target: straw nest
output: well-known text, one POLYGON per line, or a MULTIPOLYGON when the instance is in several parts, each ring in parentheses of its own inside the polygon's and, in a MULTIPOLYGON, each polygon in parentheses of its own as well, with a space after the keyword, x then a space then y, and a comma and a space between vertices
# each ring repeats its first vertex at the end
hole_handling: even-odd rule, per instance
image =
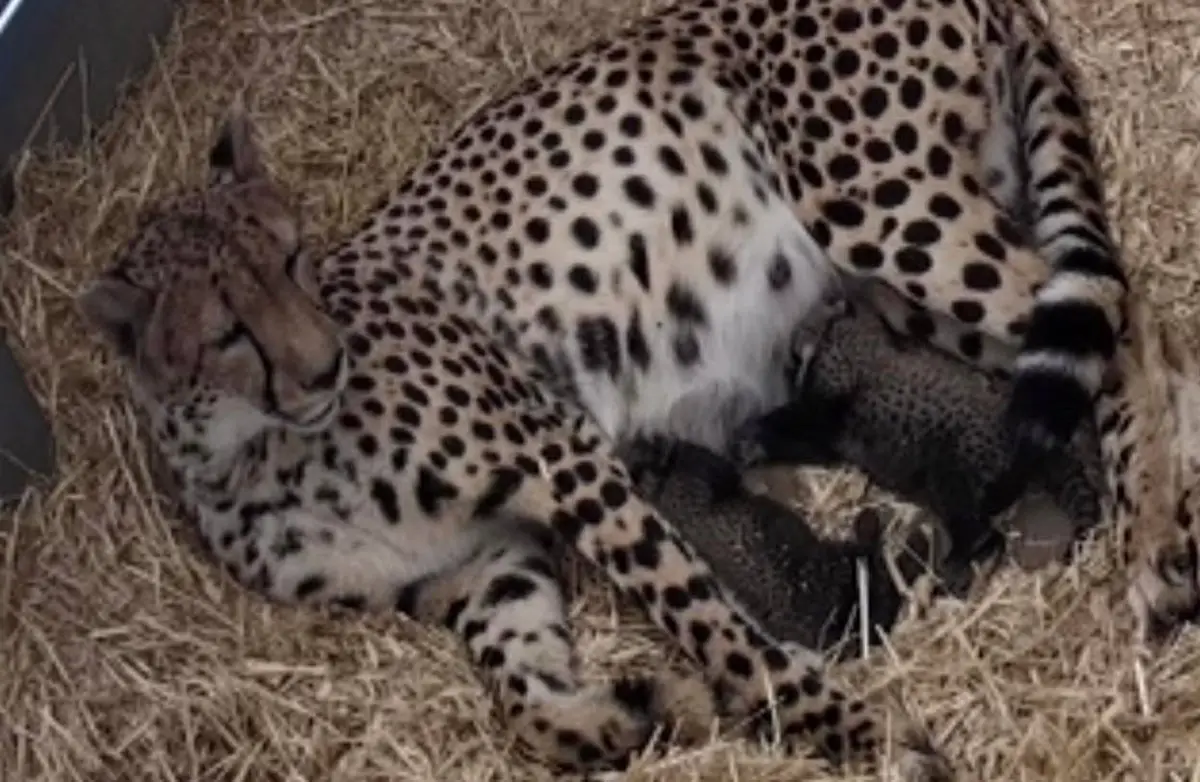
MULTIPOLYGON (((360 0, 333 4, 313 0, 198 0, 188 3, 155 68, 87 148, 28 158, 19 172, 19 207, 0 239, 3 320, 59 437, 61 473, 0 519, 0 780, 520 780, 549 778, 511 751, 453 638, 389 618, 348 619, 274 607, 243 593, 185 544, 176 520, 149 490, 146 461, 118 372, 76 317, 70 299, 86 276, 106 261, 145 200, 199 176, 215 119, 236 91, 246 86, 275 169, 303 193, 311 234, 326 237, 349 230, 374 200, 482 99, 589 38, 650 8, 601 0, 360 0)), ((890 648, 838 672, 861 689, 895 685, 911 708, 929 720, 967 780, 1200 780, 1200 633, 1194 632, 1145 666, 1142 688, 1108 545, 1100 544, 1069 570, 1002 574, 969 603, 944 603, 900 627, 890 648)), ((1051 9, 1061 37, 1085 75, 1120 240, 1141 289, 1184 329, 1193 330, 1200 272, 1200 6, 1166 0, 1061 0, 1051 9)), ((670 648, 635 609, 621 603, 589 572, 581 570, 583 593, 573 616, 587 670, 598 675, 641 664, 670 648)), ((634 780, 823 780, 829 771, 736 741, 721 740, 637 764, 634 780)), ((811 503, 836 516, 861 501, 862 483, 843 473, 808 476, 811 503)))

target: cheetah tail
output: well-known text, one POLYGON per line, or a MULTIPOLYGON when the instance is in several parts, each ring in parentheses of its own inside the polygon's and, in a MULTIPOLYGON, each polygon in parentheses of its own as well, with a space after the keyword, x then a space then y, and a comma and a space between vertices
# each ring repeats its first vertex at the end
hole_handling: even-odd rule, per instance
MULTIPOLYGON (((1017 359, 1005 419, 1014 445, 1010 471, 1002 480, 1012 485, 1067 448, 1081 421, 1094 414, 1096 400, 1111 369, 1122 319, 1119 313, 1125 291, 1124 278, 1097 278, 1069 271, 1070 260, 1061 262, 1037 296, 1026 336, 1017 359)), ((1077 246, 1070 254, 1091 255, 1091 249, 1077 246)), ((1076 261, 1085 265, 1089 259, 1080 256, 1076 261)))
POLYGON ((1063 449, 1085 416, 1093 415, 1095 402, 1113 360, 1120 331, 1124 326, 1124 307, 1129 284, 1106 214, 1103 179, 1091 134, 1085 97, 1078 87, 1073 65, 1066 61, 1046 26, 1030 15, 1020 14, 1025 43, 1010 48, 1011 94, 1027 174, 1024 193, 1034 245, 1049 266, 1050 275, 1035 293, 1033 307, 1016 365, 1008 416, 1016 441, 1017 462, 1033 469, 1051 452, 1063 449))

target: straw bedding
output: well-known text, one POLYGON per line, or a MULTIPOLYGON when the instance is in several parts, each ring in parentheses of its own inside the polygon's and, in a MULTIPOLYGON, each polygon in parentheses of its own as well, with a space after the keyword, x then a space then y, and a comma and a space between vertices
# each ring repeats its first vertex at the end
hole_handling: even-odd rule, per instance
MULTIPOLYGON (((20 168, 18 209, 0 237, 2 317, 60 438, 61 474, 0 518, 0 780, 529 780, 549 777, 511 751, 453 638, 390 618, 349 619, 271 606, 244 593, 197 555, 170 510, 150 492, 146 461, 119 375, 73 312, 70 296, 130 230, 137 205, 181 181, 196 182, 215 118, 237 89, 246 88, 277 172, 302 192, 311 235, 327 238, 350 229, 375 198, 481 100, 582 41, 651 8, 605 0, 353 0, 198 0, 188 3, 154 70, 85 150, 39 154, 20 168)), ((1005 571, 969 603, 944 603, 901 626, 890 648, 839 672, 860 688, 893 687, 931 724, 967 780, 1200 780, 1200 631, 1146 664, 1143 698, 1108 545, 1102 543, 1073 568, 1028 575, 1005 571)), ((1052 8, 1060 35, 1085 75, 1119 237, 1142 291, 1194 338, 1200 246, 1200 5, 1164 0, 1059 0, 1052 8)), ((573 619, 588 673, 599 675, 645 663, 670 648, 633 607, 619 603, 591 572, 577 567, 584 593, 573 619)), ((638 763, 633 780, 833 780, 826 769, 720 737, 709 745, 638 763)), ((808 502, 833 518, 862 501, 862 483, 843 473, 806 475, 808 502)))

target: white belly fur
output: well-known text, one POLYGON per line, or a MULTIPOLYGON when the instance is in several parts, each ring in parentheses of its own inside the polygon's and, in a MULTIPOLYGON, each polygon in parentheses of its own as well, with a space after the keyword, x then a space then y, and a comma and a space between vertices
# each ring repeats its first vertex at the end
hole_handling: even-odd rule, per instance
POLYGON ((793 334, 802 321, 823 314, 823 304, 838 284, 837 272, 811 236, 782 199, 776 199, 762 218, 757 231, 735 251, 739 282, 726 289, 714 289, 708 299, 709 326, 700 332, 700 363, 682 368, 673 356, 670 331, 659 324, 648 324, 647 335, 654 360, 648 372, 639 378, 627 377, 623 387, 584 387, 584 400, 607 433, 615 440, 641 433, 666 433, 722 451, 734 429, 747 419, 786 402, 789 380, 784 370, 793 334), (780 253, 790 260, 793 280, 783 291, 770 290, 767 271, 780 253))

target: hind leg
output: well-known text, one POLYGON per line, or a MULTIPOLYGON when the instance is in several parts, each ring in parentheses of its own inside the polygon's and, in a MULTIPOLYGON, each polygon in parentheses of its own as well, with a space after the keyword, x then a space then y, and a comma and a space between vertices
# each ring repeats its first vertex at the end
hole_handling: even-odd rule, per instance
MULTIPOLYGON (((509 730, 525 748, 558 769, 582 771, 621 768, 632 754, 646 745, 657 727, 666 727, 667 697, 680 698, 679 692, 668 692, 657 679, 628 679, 590 685, 580 682, 576 657, 567 622, 564 596, 556 563, 544 527, 523 528, 485 545, 455 571, 410 589, 403 599, 406 609, 423 621, 441 623, 459 636, 509 730)), ((691 704, 702 712, 710 699, 697 684, 698 699, 691 704)))

